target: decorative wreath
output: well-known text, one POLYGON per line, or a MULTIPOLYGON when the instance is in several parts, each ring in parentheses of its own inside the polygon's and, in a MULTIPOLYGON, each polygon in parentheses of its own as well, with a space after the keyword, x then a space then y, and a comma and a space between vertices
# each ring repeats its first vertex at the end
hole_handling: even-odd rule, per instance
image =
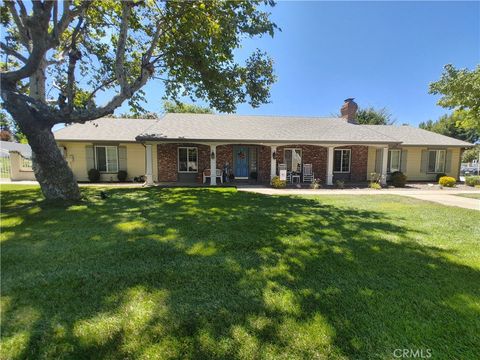
POLYGON ((237 154, 240 159, 244 159, 246 156, 244 152, 241 151, 237 154))

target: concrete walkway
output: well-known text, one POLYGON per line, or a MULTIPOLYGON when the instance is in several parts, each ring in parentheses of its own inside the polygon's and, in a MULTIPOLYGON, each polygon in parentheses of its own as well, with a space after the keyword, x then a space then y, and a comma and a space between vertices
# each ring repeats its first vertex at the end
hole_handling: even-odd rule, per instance
POLYGON ((480 211, 480 200, 458 196, 455 195, 470 193, 480 194, 480 190, 448 189, 437 190, 435 189, 430 190, 412 189, 384 189, 380 190, 366 189, 319 189, 315 190, 309 189, 276 189, 264 187, 239 187, 238 190, 241 191, 258 193, 266 195, 395 195, 406 196, 422 200, 435 202, 443 205, 461 207, 480 211))

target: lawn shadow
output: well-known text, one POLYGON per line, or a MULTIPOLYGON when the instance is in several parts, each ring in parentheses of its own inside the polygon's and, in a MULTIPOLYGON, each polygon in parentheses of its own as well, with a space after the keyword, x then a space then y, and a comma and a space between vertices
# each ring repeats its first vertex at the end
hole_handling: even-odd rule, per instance
POLYGON ((479 321, 480 275, 478 270, 448 260, 445 249, 420 245, 415 239, 423 234, 386 212, 335 206, 317 199, 289 197, 271 197, 228 190, 189 189, 109 189, 106 201, 97 197, 98 190, 86 189, 86 202, 62 207, 42 204, 18 210, 11 207, 3 214, 5 238, 2 244, 2 345, 16 358, 231 358, 387 358, 397 348, 431 348, 439 358, 458 356, 468 358, 477 355, 479 321))

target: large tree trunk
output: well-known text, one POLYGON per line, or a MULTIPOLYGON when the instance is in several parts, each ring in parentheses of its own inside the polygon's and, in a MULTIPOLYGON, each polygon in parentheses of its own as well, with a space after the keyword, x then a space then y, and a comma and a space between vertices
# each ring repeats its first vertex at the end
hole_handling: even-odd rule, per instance
POLYGON ((56 143, 50 127, 45 127, 39 126, 38 122, 23 119, 18 122, 23 133, 25 134, 32 149, 33 155, 32 159, 35 176, 40 185, 44 196, 48 199, 79 200, 81 196, 78 185, 73 173, 60 151, 56 143))
POLYGON ((2 97, 4 101, 4 106, 12 116, 19 126, 20 130, 25 134, 32 149, 33 155, 33 168, 36 178, 40 185, 44 196, 48 199, 79 200, 81 196, 76 180, 71 170, 56 144, 52 131, 52 126, 48 121, 48 114, 42 114, 40 110, 30 107, 19 97, 15 95, 15 87, 8 88, 6 84, 2 84, 2 97))

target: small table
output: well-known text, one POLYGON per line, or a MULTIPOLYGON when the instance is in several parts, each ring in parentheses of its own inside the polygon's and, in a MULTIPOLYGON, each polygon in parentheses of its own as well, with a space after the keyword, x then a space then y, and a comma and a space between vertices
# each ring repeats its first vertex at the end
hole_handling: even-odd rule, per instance
POLYGON ((297 182, 300 183, 301 181, 301 176, 298 174, 293 174, 291 175, 292 179, 292 183, 295 183, 296 182, 295 179, 299 179, 298 180, 297 182))

